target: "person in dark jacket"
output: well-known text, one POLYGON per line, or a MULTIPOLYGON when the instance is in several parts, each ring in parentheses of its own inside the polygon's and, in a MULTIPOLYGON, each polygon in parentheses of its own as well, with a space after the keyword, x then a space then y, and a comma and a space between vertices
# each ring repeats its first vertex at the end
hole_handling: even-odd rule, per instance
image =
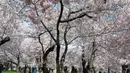
POLYGON ((64 69, 64 73, 68 73, 67 66, 65 66, 64 69))
POLYGON ((71 73, 77 73, 77 69, 73 66, 72 67, 71 73))
POLYGON ((100 70, 99 73, 102 73, 100 70))
POLYGON ((2 73, 3 69, 3 65, 1 63, 0 65, 0 73, 2 73))

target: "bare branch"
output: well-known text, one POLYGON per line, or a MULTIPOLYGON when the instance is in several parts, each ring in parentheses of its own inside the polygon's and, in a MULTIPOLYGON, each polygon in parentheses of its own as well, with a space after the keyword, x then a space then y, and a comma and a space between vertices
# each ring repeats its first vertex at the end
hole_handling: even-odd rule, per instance
MULTIPOLYGON (((56 40, 52 34, 49 30, 41 19, 40 20, 40 21, 43 26, 47 31, 50 35, 54 41, 55 43, 56 41, 56 40)), ((34 4, 37 16, 40 18, 39 13, 38 13, 36 5, 34 4)))
POLYGON ((92 17, 93 19, 93 17, 85 13, 81 13, 80 15, 69 19, 63 20, 60 21, 60 23, 70 22, 71 21, 75 20, 79 18, 85 17, 86 16, 91 19, 92 17))
POLYGON ((67 43, 70 44, 75 40, 80 37, 82 36, 76 36, 76 37, 72 39, 72 40, 67 43))
POLYGON ((76 11, 71 11, 70 14, 74 14, 82 11, 83 9, 84 8, 80 9, 76 11))

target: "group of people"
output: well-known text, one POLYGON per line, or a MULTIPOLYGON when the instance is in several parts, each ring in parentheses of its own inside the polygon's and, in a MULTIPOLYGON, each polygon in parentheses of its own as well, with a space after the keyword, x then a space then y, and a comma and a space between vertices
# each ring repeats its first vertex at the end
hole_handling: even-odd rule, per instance
MULTIPOLYGON (((26 67, 28 68, 24 67, 19 67, 19 72, 22 73, 37 73, 37 67, 26 67), (26 69, 27 72, 25 72, 26 69)), ((53 73, 53 69, 51 68, 47 68, 47 73, 53 73)), ((40 69, 42 69, 41 67, 40 69)), ((43 71, 43 73, 44 73, 44 72, 43 71)))
MULTIPOLYGON (((24 71, 27 69, 29 69, 27 73, 36 73, 37 71, 37 67, 31 67, 33 68, 29 67, 19 67, 19 72, 22 73, 26 73, 24 71)), ((72 66, 71 73, 77 73, 77 71, 76 67, 72 66)), ((64 68, 64 73, 69 73, 69 71, 66 65, 64 68)), ((0 65, 0 73, 2 73, 3 69, 3 65, 1 63, 0 65)), ((48 73, 53 73, 53 69, 49 68, 48 69, 48 73)))
MULTIPOLYGON (((27 71, 30 71, 26 73, 36 73, 37 71, 37 67, 33 67, 27 71)), ((77 73, 77 71, 76 67, 72 66, 71 73, 77 73)), ((64 68, 64 73, 69 73, 69 71, 66 65, 64 68)), ((21 73, 25 73, 24 72, 25 67, 21 68, 19 68, 19 72, 21 73)), ((47 73, 53 73, 53 69, 49 68, 46 70, 48 70, 47 73)), ((43 71, 43 73, 44 73, 44 72, 43 71)))
MULTIPOLYGON (((77 73, 77 71, 76 67, 72 66, 71 73, 77 73)), ((65 66, 64 69, 64 73, 69 73, 68 68, 67 70, 67 66, 65 66)))
POLYGON ((37 67, 31 67, 33 68, 29 67, 19 67, 19 72, 22 73, 26 73, 26 71, 29 71, 27 73, 36 73, 37 71, 37 67), (28 69, 29 70, 27 70, 27 69, 28 69))

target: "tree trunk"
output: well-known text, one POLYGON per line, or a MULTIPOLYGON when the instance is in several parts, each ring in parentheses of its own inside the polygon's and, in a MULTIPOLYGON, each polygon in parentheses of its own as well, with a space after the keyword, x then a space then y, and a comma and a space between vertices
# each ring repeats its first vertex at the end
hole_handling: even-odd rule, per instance
POLYGON ((130 73, 130 68, 129 70, 128 68, 126 73, 130 73))
POLYGON ((61 62, 60 65, 60 73, 64 73, 64 64, 63 63, 65 62, 61 62))
POLYGON ((38 72, 41 73, 41 65, 39 65, 38 68, 38 72))
POLYGON ((56 73, 60 73, 61 72, 59 63, 56 63, 56 71, 57 69, 56 73))
POLYGON ((43 73, 48 73, 48 70, 46 66, 46 63, 44 63, 43 66, 43 73))
MULTIPOLYGON (((38 63, 40 63, 38 64, 38 71, 40 73, 42 72, 42 68, 41 68, 41 59, 43 59, 41 58, 41 55, 40 55, 39 62, 38 63)), ((44 52, 43 52, 44 53, 44 52)), ((41 54, 41 53, 40 54, 41 54)))
POLYGON ((85 68, 86 63, 85 60, 82 59, 82 61, 83 73, 87 73, 86 66, 85 68))
POLYGON ((87 69, 87 73, 92 73, 93 63, 90 59, 88 62, 87 69))
POLYGON ((110 67, 108 67, 108 73, 110 73, 110 67))
POLYGON ((43 73, 47 73, 48 71, 46 66, 47 62, 47 58, 48 54, 54 50, 55 46, 54 44, 53 46, 48 49, 44 55, 44 50, 43 53, 43 59, 42 57, 43 61, 43 73))
POLYGON ((17 73, 19 73, 19 66, 16 66, 16 69, 17 73))
POLYGON ((68 45, 67 38, 66 37, 68 29, 67 31, 68 27, 68 25, 67 25, 64 32, 64 37, 65 49, 62 56, 60 60, 60 68, 61 72, 59 73, 64 73, 64 64, 66 56, 68 49, 68 45))
POLYGON ((64 6, 62 2, 62 0, 60 0, 60 5, 61 5, 60 9, 61 9, 60 13, 56 26, 57 33, 56 40, 57 40, 56 43, 57 46, 56 51, 56 63, 57 73, 60 73, 61 72, 60 67, 59 56, 60 58, 60 34, 59 27, 62 16, 63 12, 64 6))
POLYGON ((24 73, 26 73, 27 69, 27 68, 26 64, 24 68, 24 73))
POLYGON ((93 69, 94 73, 96 73, 96 69, 94 67, 93 69))
POLYGON ((28 73, 32 73, 31 70, 32 72, 31 67, 28 67, 29 70, 28 73))
POLYGON ((57 53, 56 60, 56 67, 57 71, 55 72, 60 73, 61 72, 60 69, 59 59, 60 55, 60 46, 61 45, 57 44, 57 50, 56 48, 57 53))
POLYGON ((48 73, 48 70, 46 65, 47 61, 47 55, 46 58, 44 55, 43 58, 43 73, 48 73))
POLYGON ((13 63, 12 62, 10 63, 11 71, 13 71, 13 63))

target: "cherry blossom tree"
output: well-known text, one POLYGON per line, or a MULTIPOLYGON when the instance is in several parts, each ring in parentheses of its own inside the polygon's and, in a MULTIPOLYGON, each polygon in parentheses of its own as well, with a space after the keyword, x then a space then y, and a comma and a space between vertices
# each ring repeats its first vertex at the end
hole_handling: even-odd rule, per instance
MULTIPOLYGON (((21 35, 25 38, 29 37, 30 38, 35 38, 31 40, 35 40, 40 44, 36 45, 36 46, 41 49, 37 52, 37 56, 40 53, 39 57, 41 58, 42 55, 42 64, 44 68, 44 72, 46 73, 46 66, 47 62, 46 62, 51 53, 49 52, 54 52, 56 53, 56 65, 57 73, 62 73, 64 65, 68 59, 71 55, 72 56, 70 60, 76 59, 82 61, 83 68, 83 72, 86 73, 91 73, 94 68, 98 70, 101 68, 105 70, 110 67, 114 70, 120 70, 119 65, 121 68, 121 60, 126 60, 127 63, 129 60, 129 27, 129 6, 128 1, 118 0, 64 0, 27 0, 21 1, 11 0, 7 0, 7 12, 5 9, 5 11, 2 16, 6 13, 5 15, 10 15, 9 22, 3 21, 4 18, 1 19, 3 26, 0 26, 1 28, 0 32, 4 33, 4 35, 4 37, 2 33, 1 36, 5 38, 5 37, 9 36, 9 38, 5 40, 9 41, 11 37, 12 38, 17 35, 21 35), (32 26, 30 29, 32 31, 28 31, 29 29, 19 30, 21 29, 18 30, 14 28, 10 29, 8 29, 9 31, 14 30, 12 33, 5 32, 6 28, 4 27, 8 26, 8 28, 12 26, 11 23, 15 24, 17 23, 23 26, 32 26), (74 50, 79 57, 76 58, 73 54, 71 54, 75 52, 68 54, 72 47, 73 46, 71 45, 76 46, 74 50), (79 54, 78 52, 76 48, 77 48, 81 49, 80 50, 79 54), (16 32, 17 31, 17 34, 14 34, 14 31, 16 32), (7 13, 11 11, 12 14, 7 13), (18 32, 19 31, 24 31, 22 32, 18 32)), ((25 51, 24 49, 24 55, 25 53, 27 57, 26 49, 25 51)), ((32 48, 32 43, 30 48, 34 49, 35 51, 34 46, 32 48)), ((2 11, 4 11, 4 10, 6 6, 4 6, 2 11)), ((0 41, 2 42, 6 45, 5 41, 0 41)), ((27 63, 28 62, 24 59, 23 61, 27 63)), ((53 56, 53 60, 54 58, 55 56, 53 56)), ((30 52, 29 55, 31 55, 30 52)))

